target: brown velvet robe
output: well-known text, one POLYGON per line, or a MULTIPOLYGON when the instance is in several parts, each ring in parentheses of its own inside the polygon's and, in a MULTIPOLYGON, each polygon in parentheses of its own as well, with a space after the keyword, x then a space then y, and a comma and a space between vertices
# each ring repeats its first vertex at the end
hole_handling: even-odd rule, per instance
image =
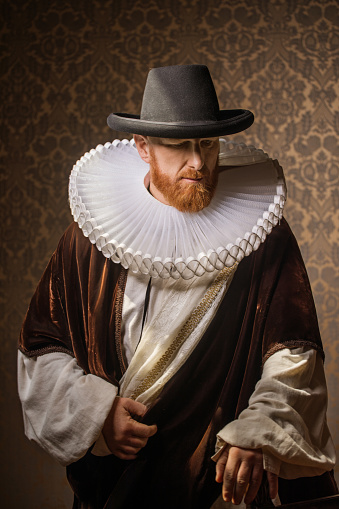
MULTIPOLYGON (((134 461, 122 461, 113 456, 95 457, 90 453, 68 467, 68 478, 76 495, 74 507, 85 509, 127 509, 136 506, 167 509, 207 509, 219 495, 221 488, 214 481, 215 465, 211 459, 214 451, 216 433, 229 422, 235 419, 245 407, 260 377, 263 361, 280 348, 307 345, 323 353, 314 304, 305 268, 296 241, 284 219, 273 231, 259 249, 241 262, 230 287, 209 327, 188 360, 170 381, 144 417, 143 423, 157 423, 158 431, 134 461)), ((117 386, 126 367, 122 358, 120 327, 123 294, 127 271, 102 255, 83 235, 74 223, 65 233, 44 274, 34 295, 21 332, 20 349, 25 355, 34 356, 61 350, 74 356, 83 370, 101 377, 117 386)), ((337 490, 331 475, 327 473, 322 476, 281 482, 279 493, 283 503, 335 494, 337 490)), ((260 496, 265 498, 264 486, 260 496)))

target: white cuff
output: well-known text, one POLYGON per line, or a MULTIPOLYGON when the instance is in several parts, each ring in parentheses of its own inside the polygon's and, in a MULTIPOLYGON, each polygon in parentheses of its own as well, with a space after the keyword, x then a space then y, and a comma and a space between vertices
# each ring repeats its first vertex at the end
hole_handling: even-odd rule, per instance
POLYGON ((112 453, 108 447, 104 437, 102 433, 101 433, 98 438, 93 448, 92 447, 91 453, 96 456, 107 456, 112 454, 112 453))
POLYGON ((318 475, 332 469, 335 463, 335 449, 326 422, 327 393, 322 360, 315 350, 300 348, 291 350, 285 349, 274 354, 266 361, 261 379, 258 383, 249 401, 249 406, 240 414, 238 419, 229 423, 218 434, 218 438, 231 445, 251 449, 262 449, 264 456, 264 468, 286 479, 318 475))
POLYGON ((19 352, 18 359, 18 385, 19 395, 22 403, 25 431, 28 438, 36 442, 63 465, 69 464, 83 457, 91 445, 98 439, 107 416, 112 406, 118 390, 115 386, 92 374, 85 375, 74 358, 67 354, 58 352, 45 354, 39 357, 29 358, 19 352))

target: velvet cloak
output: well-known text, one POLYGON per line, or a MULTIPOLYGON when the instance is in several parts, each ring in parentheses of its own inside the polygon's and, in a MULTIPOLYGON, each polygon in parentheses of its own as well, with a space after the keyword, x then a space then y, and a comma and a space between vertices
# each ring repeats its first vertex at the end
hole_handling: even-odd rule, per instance
MULTIPOLYGON (((306 272, 297 243, 284 219, 271 233, 257 251, 241 261, 229 289, 209 327, 188 360, 168 383, 144 417, 143 423, 157 423, 158 431, 134 461, 125 462, 113 456, 95 457, 90 453, 67 468, 69 480, 76 495, 74 507, 85 509, 127 509, 136 506, 167 509, 208 509, 220 493, 221 487, 215 483, 215 463, 210 459, 214 452, 216 433, 229 422, 235 419, 246 406, 258 380, 266 358, 279 349, 305 345, 316 349, 323 355, 322 347, 313 299, 306 272)), ((35 356, 57 351, 62 351, 74 356, 84 372, 94 374, 117 386, 126 367, 122 356, 120 328, 123 294, 127 271, 102 255, 83 235, 77 225, 73 223, 65 233, 44 274, 34 295, 21 332, 20 349, 26 356, 35 356)), ((322 476, 281 482, 279 493, 283 503, 329 495, 337 492, 330 473, 322 476)))

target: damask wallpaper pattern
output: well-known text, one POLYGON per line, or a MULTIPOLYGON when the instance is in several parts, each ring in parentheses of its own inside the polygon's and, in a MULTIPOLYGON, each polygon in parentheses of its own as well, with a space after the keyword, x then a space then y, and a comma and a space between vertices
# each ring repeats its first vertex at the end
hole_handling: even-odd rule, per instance
POLYGON ((23 437, 23 427, 16 392, 16 374, 15 361, 17 337, 30 297, 60 236, 71 220, 67 205, 68 176, 74 162, 89 149, 124 134, 111 132, 106 125, 106 117, 112 111, 138 112, 148 69, 155 66, 190 63, 207 63, 214 78, 221 108, 244 107, 255 112, 256 121, 249 130, 232 138, 259 146, 279 160, 285 170, 289 194, 285 214, 299 241, 313 287, 326 354, 326 370, 330 396, 328 417, 335 443, 339 451, 339 400, 337 395, 339 343, 339 141, 339 17, 337 0, 88 0, 79 3, 69 0, 17 0, 9 2, 0 0, 0 121, 1 187, 0 210, 3 226, 0 255, 2 359, 0 368, 3 390, 1 396, 1 417, 2 496, 4 507, 59 509, 71 506, 71 498, 62 469, 23 437))

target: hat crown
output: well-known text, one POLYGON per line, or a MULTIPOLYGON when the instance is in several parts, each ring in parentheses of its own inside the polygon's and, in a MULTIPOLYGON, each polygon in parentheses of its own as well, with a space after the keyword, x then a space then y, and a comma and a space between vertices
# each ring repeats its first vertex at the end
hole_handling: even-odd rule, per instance
POLYGON ((208 68, 203 65, 176 65, 151 69, 148 75, 145 87, 142 104, 140 119, 155 122, 195 122, 199 121, 210 122, 218 120, 219 110, 219 105, 216 93, 208 68))

